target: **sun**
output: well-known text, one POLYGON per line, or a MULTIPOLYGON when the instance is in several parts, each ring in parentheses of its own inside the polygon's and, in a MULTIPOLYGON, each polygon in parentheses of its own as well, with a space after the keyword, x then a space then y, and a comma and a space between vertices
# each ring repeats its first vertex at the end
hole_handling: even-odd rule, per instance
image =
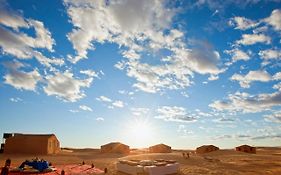
POLYGON ((146 123, 140 122, 136 123, 131 126, 131 134, 136 137, 143 140, 144 139, 148 139, 146 138, 150 137, 151 131, 150 132, 150 128, 146 123))
POLYGON ((126 128, 126 133, 128 141, 135 147, 138 148, 143 148, 148 146, 151 141, 153 141, 154 135, 154 130, 151 124, 147 120, 141 119, 136 119, 136 120, 129 122, 126 128))

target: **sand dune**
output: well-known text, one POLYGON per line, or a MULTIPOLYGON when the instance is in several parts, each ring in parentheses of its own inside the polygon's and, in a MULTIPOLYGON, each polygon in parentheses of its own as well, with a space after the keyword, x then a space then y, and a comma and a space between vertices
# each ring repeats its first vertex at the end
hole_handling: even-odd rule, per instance
MULTIPOLYGON (((117 175, 123 175, 123 173, 117 172, 115 166, 116 161, 120 159, 169 159, 177 160, 180 164, 179 175, 187 174, 190 175, 199 175, 203 174, 212 175, 281 175, 281 148, 257 148, 257 154, 250 154, 239 152, 232 150, 221 150, 200 155, 192 154, 189 159, 184 159, 182 156, 182 151, 174 151, 171 153, 144 153, 135 151, 134 154, 127 155, 117 154, 102 154, 96 149, 69 149, 66 151, 62 151, 59 155, 45 156, 40 156, 40 157, 49 161, 56 165, 61 165, 85 162, 88 163, 94 163, 96 167, 103 168, 107 167, 109 171, 108 174, 117 175)), ((12 166, 16 166, 26 159, 32 159, 36 155, 10 155, 0 154, 0 165, 3 166, 5 159, 10 157, 12 160, 12 166)))

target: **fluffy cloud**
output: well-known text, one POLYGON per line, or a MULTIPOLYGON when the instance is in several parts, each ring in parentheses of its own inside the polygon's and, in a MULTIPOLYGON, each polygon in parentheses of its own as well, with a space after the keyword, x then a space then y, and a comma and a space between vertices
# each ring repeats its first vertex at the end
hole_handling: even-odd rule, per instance
POLYGON ((101 96, 95 99, 99 100, 97 101, 107 102, 111 102, 113 101, 109 98, 105 96, 101 96))
POLYGON ((256 27, 259 23, 256 22, 251 20, 244 17, 233 17, 235 18, 231 18, 231 21, 230 19, 229 24, 232 26, 236 26, 235 29, 244 30, 245 30, 256 27))
POLYGON ((80 105, 79 107, 81 110, 88 111, 92 112, 93 111, 92 108, 91 108, 88 106, 84 105, 80 105))
POLYGON ((80 110, 75 110, 71 109, 70 111, 69 109, 69 112, 74 113, 78 113, 79 111, 80 110))
POLYGON ((7 62, 3 65, 9 69, 9 73, 5 75, 4 76, 5 83, 10 85, 17 89, 35 91, 37 83, 41 80, 41 76, 38 71, 37 69, 28 72, 20 70, 22 68, 26 65, 23 64, 18 62, 7 62))
POLYGON ((95 99, 102 102, 106 102, 107 104, 111 104, 107 107, 110 108, 111 108, 111 109, 115 107, 122 108, 124 107, 124 105, 123 101, 117 100, 113 101, 113 100, 105 96, 101 96, 99 97, 98 97, 95 99))
POLYGON ((210 74, 216 77, 216 75, 224 71, 219 69, 216 65, 217 65, 220 59, 220 56, 218 52, 213 50, 211 45, 207 42, 196 41, 193 50, 173 48, 174 56, 164 59, 165 64, 157 65, 150 65, 146 63, 143 63, 139 60, 129 60, 126 62, 119 62, 116 66, 117 68, 126 70, 129 77, 133 77, 138 81, 133 86, 141 90, 146 92, 153 93, 160 91, 163 89, 181 89, 190 86, 192 83, 190 79, 195 72, 202 74, 210 74))
POLYGON ((197 120, 198 119, 194 116, 187 113, 186 109, 182 107, 172 106, 162 106, 157 109, 157 116, 155 116, 155 118, 160 119, 167 121, 184 122, 193 122, 197 120))
POLYGON ((48 58, 42 55, 42 53, 35 49, 41 48, 46 49, 49 51, 53 52, 53 46, 55 42, 51 35, 50 30, 46 29, 43 23, 39 21, 31 19, 25 19, 21 16, 11 11, 7 11, 4 7, 0 8, 0 24, 2 24, 0 27, 0 33, 1 37, 0 42, 0 46, 2 49, 3 53, 11 55, 21 59, 30 59, 34 57, 42 64, 48 67, 52 64, 57 65, 61 65, 64 63, 63 59, 57 58, 48 58), (30 29, 35 29, 35 37, 29 36, 27 34, 20 31, 21 28, 30 29))
POLYGON ((96 71, 90 70, 81 70, 80 73, 87 75, 90 77, 99 77, 98 74, 99 73, 94 72, 96 71))
POLYGON ((280 31, 281 29, 281 11, 280 9, 276 9, 275 11, 274 9, 269 17, 264 19, 265 22, 272 26, 273 26, 274 29, 278 31, 280 31))
POLYGON ((102 117, 98 117, 97 116, 96 121, 103 121, 106 120, 102 117))
POLYGON ((28 28, 29 26, 25 19, 24 19, 19 15, 10 11, 7 11, 4 6, 4 5, 1 4, 4 2, 1 2, 0 9, 0 23, 4 25, 12 28, 17 31, 18 31, 20 27, 23 27, 28 28))
POLYGON ((225 53, 230 54, 232 57, 232 62, 236 62, 237 61, 242 60, 246 61, 250 59, 250 54, 249 52, 247 53, 243 51, 238 49, 239 48, 237 48, 230 50, 226 50, 225 53))
POLYGON ((277 90, 281 91, 281 82, 278 83, 273 86, 273 89, 277 89, 277 90))
POLYGON ((72 43, 77 55, 70 58, 74 64, 81 59, 87 58, 87 51, 94 48, 94 43, 102 43, 106 42, 115 43, 123 47, 122 54, 125 59, 115 65, 118 69, 125 70, 128 76, 137 79, 133 86, 138 89, 147 92, 154 93, 166 89, 176 89, 188 87, 191 83, 190 79, 194 72, 202 74, 218 74, 222 72, 217 66, 220 60, 219 53, 213 49, 209 43, 205 42, 198 43, 190 50, 184 41, 184 33, 171 27, 171 22, 175 13, 175 9, 170 9, 166 7, 165 1, 149 0, 140 1, 136 0, 128 1, 124 0, 118 1, 111 1, 107 3, 103 1, 85 1, 81 2, 66 0, 65 3, 68 14, 75 28, 68 34, 68 38, 72 43), (161 58, 162 61, 156 65, 152 65, 143 61, 141 55, 143 52, 156 52, 162 49, 166 49, 171 51, 171 55, 165 58, 161 58))
POLYGON ((259 56, 264 59, 266 60, 273 59, 280 59, 281 57, 281 52, 280 50, 272 49, 266 49, 268 50, 263 50, 259 52, 259 56))
POLYGON ((215 101, 208 106, 212 107, 214 109, 221 111, 239 112, 250 113, 254 113, 269 110, 273 107, 281 105, 281 91, 276 91, 278 92, 271 93, 265 94, 267 93, 255 95, 251 95, 247 93, 236 92, 235 94, 230 94, 227 99, 228 100, 220 101, 215 101))
POLYGON ((268 72, 264 71, 259 70, 255 71, 249 71, 247 75, 234 74, 231 78, 231 80, 236 81, 238 81, 241 87, 245 88, 249 88, 251 82, 256 81, 267 82, 272 80, 272 77, 268 72))
POLYGON ((63 73, 57 72, 53 75, 48 75, 46 78, 47 82, 47 86, 43 88, 45 92, 48 95, 54 95, 57 97, 66 101, 74 102, 86 96, 84 93, 81 89, 81 88, 86 87, 90 87, 91 84, 93 80, 92 76, 88 78, 83 80, 77 79, 73 76, 73 74, 67 71, 63 73))
POLYGON ((126 46, 140 49, 140 46, 135 44, 134 40, 145 40, 151 35, 150 31, 155 31, 167 26, 171 20, 173 12, 172 10, 166 11, 163 4, 158 1, 151 1, 147 0, 141 1, 112 1, 107 3, 104 1, 83 1, 83 3, 75 1, 66 0, 65 3, 69 15, 73 24, 77 28, 67 35, 69 39, 73 44, 73 48, 77 51, 77 56, 71 61, 76 62, 87 57, 87 49, 94 49, 92 42, 106 42, 104 41, 114 42, 126 46))
POLYGON ((245 45, 252 45, 258 43, 270 44, 271 43, 271 39, 270 37, 263 34, 243 34, 241 39, 235 42, 238 44, 245 45))
POLYGON ((41 77, 38 71, 38 70, 34 69, 36 70, 34 70, 30 72, 19 71, 17 70, 12 71, 4 76, 5 83, 10 85, 16 88, 16 89, 20 89, 27 90, 35 91, 36 87, 38 81, 41 80, 41 77))
POLYGON ((240 141, 251 140, 255 140, 272 139, 281 139, 281 135, 275 134, 269 133, 271 134, 261 135, 254 136, 242 134, 228 135, 224 135, 213 137, 213 140, 231 139, 236 139, 240 141))
POLYGON ((123 108, 124 107, 124 103, 122 101, 118 100, 116 101, 115 101, 111 104, 114 106, 119 108, 123 108))
POLYGON ((264 116, 266 121, 278 123, 281 123, 281 112, 279 111, 277 112, 275 112, 271 114, 267 115, 264 116))
POLYGON ((221 118, 212 120, 215 122, 218 123, 231 123, 235 122, 235 120, 231 118, 227 118, 223 117, 221 118))
POLYGON ((23 101, 21 98, 17 97, 16 98, 12 98, 8 99, 12 102, 16 102, 14 103, 19 102, 23 101))

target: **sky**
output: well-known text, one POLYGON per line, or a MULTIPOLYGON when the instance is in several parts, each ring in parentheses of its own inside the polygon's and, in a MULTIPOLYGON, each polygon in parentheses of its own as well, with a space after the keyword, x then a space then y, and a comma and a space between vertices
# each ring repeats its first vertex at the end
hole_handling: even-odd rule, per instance
POLYGON ((54 133, 60 141, 62 147, 97 148, 104 144, 115 141, 120 141, 134 148, 141 148, 160 143, 168 144, 176 149, 192 149, 205 144, 213 144, 222 148, 233 148, 241 144, 247 144, 257 146, 281 146, 281 0, 219 0, 215 1, 207 0, 176 1, 160 0, 70 0, 58 1, 16 0, 10 1, 0 0, 0 134, 7 132, 40 134, 54 133))

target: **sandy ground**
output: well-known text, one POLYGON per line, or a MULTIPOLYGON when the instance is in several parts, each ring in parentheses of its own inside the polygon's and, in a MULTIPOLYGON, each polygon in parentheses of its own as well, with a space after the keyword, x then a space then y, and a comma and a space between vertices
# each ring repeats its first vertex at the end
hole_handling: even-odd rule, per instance
MULTIPOLYGON (((74 164, 78 164, 83 161, 89 164, 94 163, 95 166, 101 169, 107 167, 109 171, 108 174, 117 175, 124 175, 124 174, 116 171, 115 164, 119 159, 160 159, 177 160, 180 164, 180 169, 178 175, 186 174, 187 175, 226 175, 281 175, 281 148, 257 148, 257 154, 252 154, 237 152, 233 150, 221 150, 200 155, 192 154, 189 159, 183 159, 181 151, 174 151, 171 153, 155 153, 153 154, 136 152, 130 155, 114 154, 103 154, 98 151, 100 150, 89 149, 85 149, 65 151, 57 155, 43 156, 37 156, 53 163, 55 165, 74 164)), ((12 158, 12 166, 18 166, 22 161, 36 157, 36 155, 12 155, 0 154, 0 165, 3 166, 5 159, 8 158, 12 158)))

